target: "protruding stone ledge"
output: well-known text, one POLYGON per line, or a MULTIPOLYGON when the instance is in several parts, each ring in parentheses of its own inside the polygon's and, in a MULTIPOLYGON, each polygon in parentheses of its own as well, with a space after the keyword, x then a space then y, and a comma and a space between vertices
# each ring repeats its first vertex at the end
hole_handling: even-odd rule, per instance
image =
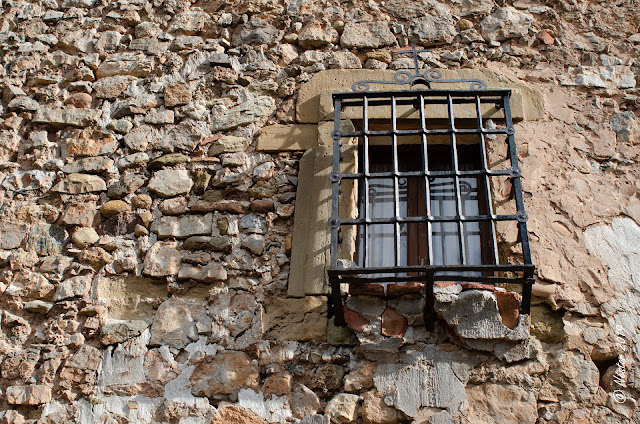
MULTIPOLYGON (((395 71, 387 70, 329 70, 317 73, 305 84, 300 88, 296 110, 298 123, 314 123, 333 119, 333 105, 331 94, 338 92, 350 92, 352 83, 362 80, 371 80, 392 81, 395 71)), ((479 79, 485 81, 490 89, 512 89, 511 111, 513 120, 538 120, 544 118, 543 98, 541 93, 522 84, 485 69, 461 69, 457 70, 442 70, 442 80, 457 79, 479 79)), ((371 91, 407 90, 409 85, 371 84, 371 91)), ((501 111, 487 105, 482 117, 499 119, 503 116, 501 111)), ((433 89, 464 89, 469 87, 459 83, 454 84, 436 83, 433 89)), ((359 119, 356 108, 352 108, 354 115, 343 114, 343 118, 359 119)), ((388 116, 377 116, 373 110, 368 118, 373 119, 379 118, 388 119, 388 116)), ((418 113, 409 113, 403 118, 410 119, 418 119, 418 113)), ((475 109, 467 117, 461 108, 462 115, 457 115, 462 118, 469 117, 475 117, 475 109)), ((441 118, 447 118, 444 108, 441 118)), ((429 116, 435 120, 441 116, 429 116)))

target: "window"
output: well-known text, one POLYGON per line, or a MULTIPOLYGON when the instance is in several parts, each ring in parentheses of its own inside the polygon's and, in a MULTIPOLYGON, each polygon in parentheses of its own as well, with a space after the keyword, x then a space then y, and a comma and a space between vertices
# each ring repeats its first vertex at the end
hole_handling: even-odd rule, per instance
POLYGON ((426 286, 425 324, 433 326, 433 282, 446 281, 523 284, 522 314, 528 314, 533 271, 528 244, 528 237, 513 126, 510 114, 510 90, 484 90, 437 90, 349 93, 334 93, 333 170, 330 176, 332 184, 331 245, 331 264, 328 271, 335 322, 343 324, 341 284, 422 282, 426 286), (501 262, 496 226, 507 223, 517 226, 520 261, 514 264, 513 257, 501 262), (501 181, 512 189, 508 195, 514 209, 508 213, 496 214, 492 197, 501 181), (358 140, 357 170, 345 171, 342 151, 347 140, 358 140), (505 145, 502 160, 490 161, 487 153, 489 141, 505 145), (349 116, 360 115, 352 131, 341 131, 341 115, 350 108, 349 116), (501 123, 494 128, 482 118, 488 109, 494 117, 497 108, 501 113, 501 123), (352 193, 355 187, 358 200, 355 208, 344 208, 345 193, 352 193), (355 233, 355 238, 343 235, 355 233))

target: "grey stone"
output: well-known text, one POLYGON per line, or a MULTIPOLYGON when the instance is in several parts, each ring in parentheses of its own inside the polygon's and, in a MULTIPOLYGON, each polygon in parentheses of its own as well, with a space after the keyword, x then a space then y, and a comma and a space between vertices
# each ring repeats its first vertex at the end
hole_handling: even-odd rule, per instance
POLYGON ((40 106, 38 102, 32 98, 28 97, 21 96, 15 98, 9 102, 8 107, 10 110, 14 110, 23 111, 33 112, 38 110, 40 106))
POLYGON ((467 400, 465 387, 472 369, 481 359, 467 355, 465 351, 450 348, 446 349, 440 346, 420 343, 421 351, 413 351, 407 354, 400 354, 397 362, 387 363, 379 363, 373 377, 376 388, 385 398, 385 403, 398 409, 410 417, 414 417, 420 408, 425 407, 446 408, 452 411, 461 411, 467 400))
POLYGON ((158 36, 162 31, 159 24, 152 22, 143 22, 135 26, 135 34, 136 38, 153 38, 158 36))
POLYGON ((437 7, 438 12, 436 16, 426 16, 416 19, 409 32, 409 36, 412 41, 427 46, 432 46, 452 43, 456 33, 452 16, 444 6, 437 7))
POLYGON ((181 255, 178 249, 178 243, 165 241, 166 242, 157 242, 148 251, 144 261, 142 274, 155 277, 163 277, 177 274, 179 270, 181 262, 181 255))
POLYGON ((258 16, 253 16, 247 24, 239 25, 234 32, 232 36, 232 43, 237 46, 244 44, 265 44, 270 45, 274 43, 278 34, 278 30, 264 20, 257 17, 258 16))
POLYGON ((210 235, 212 231, 212 214, 207 214, 203 216, 199 215, 187 215, 179 217, 171 216, 164 216, 159 219, 157 225, 158 238, 176 237, 174 238, 184 238, 195 235, 210 235))
POLYGON ((96 72, 97 79, 119 75, 129 75, 137 77, 145 77, 153 70, 154 64, 154 59, 140 53, 128 52, 123 52, 110 55, 101 63, 96 72))
POLYGON ((204 136, 209 133, 208 127, 208 123, 190 120, 182 120, 179 124, 172 127, 165 133, 164 137, 154 140, 154 148, 166 152, 172 152, 179 150, 190 152, 194 151, 204 136))
POLYGON ((33 117, 33 122, 36 123, 48 124, 58 128, 66 126, 83 127, 87 127, 96 124, 100 115, 101 111, 97 110, 80 108, 64 108, 49 106, 41 106, 35 113, 33 117))
POLYGON ((185 50, 198 49, 204 47, 204 41, 202 37, 196 36, 189 36, 181 35, 177 36, 173 43, 172 50, 185 50))
POLYGON ((251 233, 264 234, 267 228, 266 226, 266 222, 262 219, 256 215, 251 214, 243 217, 240 221, 240 228, 246 232, 251 233))
POLYGON ((183 264, 180 268, 178 275, 178 280, 193 280, 208 283, 219 281, 225 281, 227 278, 227 274, 226 270, 222 265, 215 263, 210 263, 205 266, 200 266, 189 264, 183 264))
POLYGON ((143 186, 145 182, 144 178, 137 174, 129 173, 122 176, 117 182, 110 185, 107 191, 107 196, 111 199, 121 199, 127 195, 134 192, 139 188, 143 186))
POLYGON ((202 250, 221 251, 226 252, 230 251, 232 246, 230 241, 228 237, 220 236, 193 236, 186 239, 183 245, 184 249, 193 250, 202 250))
POLYGON ((396 44, 396 38, 391 32, 386 22, 376 21, 377 22, 355 23, 347 23, 344 28, 340 41, 341 46, 347 48, 365 49, 391 46, 396 44))
POLYGON ((329 26, 324 27, 314 23, 306 26, 298 35, 298 44, 305 49, 310 49, 320 47, 329 44, 335 44, 339 39, 339 34, 333 27, 329 26))
POLYGON ((251 234, 242 240, 242 246, 253 253, 259 255, 264 252, 265 244, 265 240, 264 236, 257 234, 251 234))
POLYGON ((53 306, 53 303, 46 302, 39 300, 35 300, 25 303, 24 309, 30 312, 44 314, 48 313, 53 306))
POLYGON ((44 385, 31 385, 29 386, 9 386, 6 390, 6 399, 9 404, 18 405, 38 405, 50 402, 52 397, 51 388, 44 385))
POLYGON ((95 50, 99 52, 112 52, 118 49, 122 35, 115 31, 103 31, 94 45, 95 50))
POLYGON ((135 337, 138 337, 149 325, 146 321, 140 320, 119 320, 107 319, 102 325, 100 330, 101 334, 100 339, 101 344, 106 345, 110 345, 118 343, 122 343, 135 337))
POLYGON ((26 235, 26 227, 22 224, 17 224, 0 222, 0 249, 14 249, 19 248, 26 235))
POLYGON ((210 65, 215 66, 231 67, 231 60, 229 56, 229 55, 219 52, 213 52, 207 59, 210 65))
POLYGON ((153 323, 151 327, 151 337, 148 345, 155 346, 165 345, 174 348, 180 349, 192 342, 197 340, 199 334, 205 334, 211 330, 211 318, 208 317, 206 310, 202 305, 175 298, 171 298, 161 304, 155 314, 153 323))
POLYGON ((360 60, 357 56, 352 53, 348 51, 337 51, 339 52, 334 52, 327 58, 327 62, 332 69, 362 69, 362 64, 360 60))
POLYGON ((69 174, 65 180, 61 181, 52 188, 52 191, 70 194, 76 194, 92 192, 97 192, 106 190, 106 184, 103 179, 97 176, 84 174, 69 174))
POLYGON ((579 402, 590 402, 594 397, 599 387, 599 381, 600 377, 598 369, 591 359, 578 351, 562 351, 551 364, 545 380, 540 390, 538 397, 539 401, 558 402, 561 400, 571 400, 579 402))
POLYGON ((149 190, 162 197, 173 197, 182 194, 188 193, 193 185, 193 181, 191 179, 187 170, 176 170, 169 169, 165 170, 161 170, 154 173, 148 185, 149 190))
POLYGON ((528 336, 529 320, 521 316, 518 324, 514 329, 510 329, 503 324, 495 296, 492 292, 481 290, 467 290, 453 298, 448 297, 444 299, 436 294, 436 312, 445 319, 459 337, 466 339, 496 340, 503 339, 513 341, 527 340, 528 336))
POLYGON ((90 275, 84 275, 80 276, 72 277, 61 282, 58 286, 52 300, 57 301, 74 297, 87 295, 91 287, 91 283, 92 279, 90 275))
POLYGON ((246 101, 224 112, 213 119, 211 126, 211 131, 213 132, 229 130, 255 122, 265 115, 272 113, 275 108, 275 102, 271 97, 265 96, 260 96, 246 101))
POLYGON ((133 127, 133 125, 130 120, 122 119, 117 119, 119 120, 114 120, 110 122, 107 126, 107 128, 118 133, 122 134, 126 134, 130 132, 133 127))
POLYGON ((430 10, 434 8, 436 4, 436 0, 390 0, 385 2, 382 6, 386 11, 395 17, 398 18, 410 20, 421 16, 425 14, 430 10))
POLYGON ((494 43, 514 38, 526 37, 533 22, 533 16, 526 12, 522 12, 512 7, 505 7, 499 8, 480 22, 481 33, 485 40, 489 42, 494 43))
POLYGON ((321 415, 315 414, 317 415, 310 415, 305 417, 300 423, 301 424, 330 424, 331 422, 329 417, 327 416, 321 415))
POLYGON ((163 110, 161 111, 152 111, 146 114, 144 121, 149 124, 159 125, 166 124, 173 124, 175 119, 174 112, 173 110, 163 110))
POLYGON ((113 166, 114 163, 112 159, 102 156, 92 157, 78 159, 66 165, 62 169, 62 171, 68 174, 89 173, 100 173, 106 171, 113 166))
POLYGON ((137 80, 137 78, 129 75, 117 75, 115 76, 103 78, 93 84, 93 93, 97 98, 110 99, 115 99, 124 93, 127 88, 132 82, 137 80))
POLYGON ((611 129, 616 133, 618 141, 629 142, 636 144, 640 141, 640 126, 633 112, 629 111, 621 112, 612 114, 610 121, 611 129))
POLYGON ((211 25, 214 23, 208 13, 201 11, 186 11, 175 16, 171 23, 168 31, 172 33, 181 33, 191 35, 203 30, 207 25, 211 25))
POLYGON ((67 236, 63 226, 57 225, 38 225, 32 227, 28 230, 25 245, 25 250, 35 252, 41 256, 46 256, 60 253, 63 247, 66 242, 67 236))
POLYGON ((148 125, 142 125, 136 127, 124 136, 124 141, 126 146, 135 151, 142 151, 146 150, 149 143, 154 140, 158 136, 158 132, 152 127, 148 125))
POLYGON ((2 182, 2 187, 12 191, 19 192, 30 191, 47 190, 51 188, 56 178, 55 172, 49 171, 44 171, 35 169, 37 170, 19 171, 15 172, 6 176, 2 182))
POLYGON ((147 163, 149 159, 148 154, 144 152, 132 153, 134 154, 127 155, 118 160, 117 166, 120 171, 127 169, 136 167, 141 166, 147 163))

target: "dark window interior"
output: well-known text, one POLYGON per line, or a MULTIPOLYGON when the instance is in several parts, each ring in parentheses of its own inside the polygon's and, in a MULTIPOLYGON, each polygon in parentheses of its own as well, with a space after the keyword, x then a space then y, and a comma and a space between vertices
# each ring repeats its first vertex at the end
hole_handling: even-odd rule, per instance
MULTIPOLYGON (((359 232, 358 253, 359 265, 365 267, 382 267, 412 265, 461 265, 459 229, 457 222, 432 222, 431 227, 432 253, 433 257, 430 264, 428 249, 428 226, 426 222, 400 223, 400 263, 395 263, 394 224, 374 224, 359 232)), ((494 263, 490 241, 490 222, 463 222, 463 236, 468 266, 494 263)), ((398 177, 399 217, 422 217, 427 215, 425 181, 424 176, 398 177)), ((438 177, 429 176, 431 216, 437 217, 455 217, 457 213, 453 176, 438 177)), ((393 177, 369 178, 369 212, 371 218, 390 218, 395 216, 393 177)), ((465 176, 460 178, 461 211, 463 215, 487 215, 486 183, 483 176, 465 176)), ((399 145, 398 150, 398 172, 423 171, 422 145, 399 145)), ((453 171, 450 145, 434 144, 427 146, 428 171, 453 171)), ((393 172, 391 146, 369 146, 369 172, 393 172)), ((479 144, 457 145, 458 170, 463 171, 482 169, 479 144)), ((364 209, 364 196, 360 196, 360 210, 364 209)), ((360 192, 365 189, 361 179, 360 192)), ((359 172, 363 172, 361 159, 359 172)), ((361 149, 360 158, 365 152, 361 149)))

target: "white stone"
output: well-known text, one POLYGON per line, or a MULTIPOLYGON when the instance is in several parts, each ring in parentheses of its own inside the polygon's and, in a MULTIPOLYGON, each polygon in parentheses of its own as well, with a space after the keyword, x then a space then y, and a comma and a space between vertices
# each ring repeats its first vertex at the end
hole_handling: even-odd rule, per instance
POLYGON ((182 194, 188 193, 193 185, 193 182, 187 170, 179 170, 167 169, 165 170, 161 170, 154 173, 148 185, 149 190, 162 197, 173 197, 182 194))
POLYGON ((246 389, 241 389, 238 394, 238 403, 241 407, 252 411, 266 420, 271 423, 282 423, 287 422, 287 418, 292 416, 289 406, 289 402, 286 396, 278 397, 274 395, 268 400, 264 399, 262 392, 257 392, 248 388, 246 389))

